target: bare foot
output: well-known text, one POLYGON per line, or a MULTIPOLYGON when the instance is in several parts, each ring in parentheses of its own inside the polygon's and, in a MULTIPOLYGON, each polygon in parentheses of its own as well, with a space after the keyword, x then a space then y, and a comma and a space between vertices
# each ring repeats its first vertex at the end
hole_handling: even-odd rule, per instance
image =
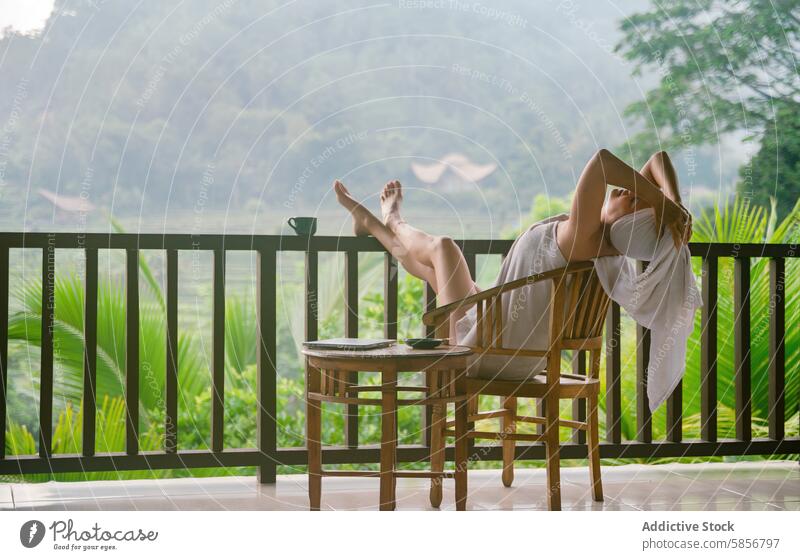
POLYGON ((396 180, 387 183, 382 190, 380 197, 380 202, 383 220, 387 227, 392 228, 401 221, 400 212, 400 206, 403 197, 401 183, 396 180))
POLYGON ((336 180, 333 188, 339 203, 351 213, 353 220, 353 231, 356 236, 363 236, 370 235, 370 222, 374 221, 379 223, 376 217, 364 207, 355 200, 344 185, 340 181, 336 180))

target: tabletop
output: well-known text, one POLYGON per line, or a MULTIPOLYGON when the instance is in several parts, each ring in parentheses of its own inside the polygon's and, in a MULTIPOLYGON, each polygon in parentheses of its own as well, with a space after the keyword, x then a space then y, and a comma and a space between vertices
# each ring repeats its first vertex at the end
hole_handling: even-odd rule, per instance
POLYGON ((404 344, 395 344, 389 347, 366 350, 349 349, 345 350, 302 348, 303 355, 317 358, 340 359, 384 360, 386 359, 399 360, 429 357, 440 358, 471 355, 472 349, 462 346, 441 346, 434 349, 422 350, 412 348, 404 344))

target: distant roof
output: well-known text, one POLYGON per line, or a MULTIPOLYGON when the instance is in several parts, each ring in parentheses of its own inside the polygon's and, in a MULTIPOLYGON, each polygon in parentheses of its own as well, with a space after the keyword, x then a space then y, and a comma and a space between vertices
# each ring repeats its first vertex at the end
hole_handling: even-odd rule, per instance
POLYGON ((95 209, 95 206, 86 199, 79 197, 72 197, 54 193, 45 189, 39 189, 38 193, 58 208, 70 212, 82 212, 87 213, 95 209))
POLYGON ((494 172, 497 166, 493 163, 482 165, 473 163, 465 155, 458 153, 450 153, 441 158, 439 162, 428 164, 411 163, 412 170, 417 178, 426 183, 432 184, 438 182, 448 168, 459 177, 465 181, 470 182, 478 182, 494 172))

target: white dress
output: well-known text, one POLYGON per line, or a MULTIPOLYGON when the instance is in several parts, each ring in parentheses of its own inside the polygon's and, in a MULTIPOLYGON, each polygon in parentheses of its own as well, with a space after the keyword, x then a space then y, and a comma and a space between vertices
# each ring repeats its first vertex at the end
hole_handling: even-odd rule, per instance
MULTIPOLYGON (((549 345, 549 323, 551 282, 538 282, 504 294, 502 300, 503 326, 502 345, 507 348, 523 348, 533 350, 546 350, 549 345)), ((502 264, 495 286, 521 278, 566 266, 567 262, 557 245, 556 232, 557 222, 569 219, 567 214, 558 214, 535 223, 516 239, 502 264)), ((544 371, 546 367, 546 359, 542 357, 490 356, 472 356, 468 376, 487 378, 518 380, 529 378, 544 371)), ((477 339, 477 326, 476 309, 473 305, 468 312, 457 322, 455 328, 457 344, 475 346, 477 339)))

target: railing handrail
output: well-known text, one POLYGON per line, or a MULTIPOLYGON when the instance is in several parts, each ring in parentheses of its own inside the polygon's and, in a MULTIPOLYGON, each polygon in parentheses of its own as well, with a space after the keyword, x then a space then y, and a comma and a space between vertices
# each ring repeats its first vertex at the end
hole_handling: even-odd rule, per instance
MULTIPOLYGON (((319 235, 307 237, 290 234, 227 234, 143 233, 17 232, 0 232, 0 247, 17 248, 43 248, 49 246, 61 249, 93 248, 97 249, 184 250, 213 250, 222 248, 234 251, 242 251, 274 248, 279 251, 360 252, 386 252, 378 240, 370 236, 341 236, 319 235)), ((793 258, 800 257, 800 245, 781 243, 722 243, 692 242, 688 244, 692 257, 774 257, 793 258)), ((514 240, 508 239, 458 239, 454 240, 465 253, 486 254, 503 254, 509 250, 514 240)))

